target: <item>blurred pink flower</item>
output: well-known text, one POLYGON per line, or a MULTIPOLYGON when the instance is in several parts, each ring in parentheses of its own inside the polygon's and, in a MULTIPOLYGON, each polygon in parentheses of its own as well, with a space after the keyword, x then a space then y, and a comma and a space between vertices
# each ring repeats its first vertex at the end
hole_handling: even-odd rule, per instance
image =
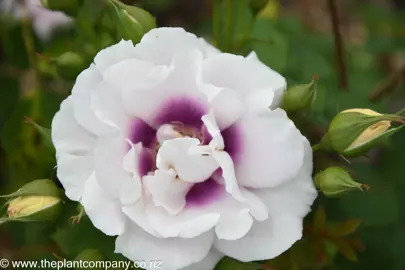
POLYGON ((25 4, 27 16, 32 19, 33 27, 39 38, 43 40, 49 40, 51 36, 53 31, 58 28, 72 23, 72 19, 66 15, 62 12, 49 10, 43 7, 40 0, 2 0, 0 3, 0 11, 10 14, 16 18, 21 19, 25 15, 24 6, 25 4))

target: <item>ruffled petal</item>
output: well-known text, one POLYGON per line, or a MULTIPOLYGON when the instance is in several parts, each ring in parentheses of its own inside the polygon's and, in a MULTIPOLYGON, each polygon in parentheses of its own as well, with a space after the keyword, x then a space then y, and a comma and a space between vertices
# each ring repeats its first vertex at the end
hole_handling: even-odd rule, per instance
POLYGON ((146 212, 151 224, 157 232, 165 237, 175 237, 190 238, 198 236, 214 227, 219 238, 234 239, 238 239, 244 236, 249 231, 251 224, 252 216, 261 220, 266 219, 268 210, 261 200, 256 195, 252 194, 247 195, 244 193, 251 193, 246 190, 242 190, 243 194, 251 200, 244 202, 238 201, 225 191, 225 188, 220 186, 221 188, 220 192, 216 192, 216 196, 211 202, 200 205, 193 204, 189 204, 179 213, 175 216, 169 214, 164 209, 155 207, 147 207, 146 212), (249 211, 249 215, 245 214, 249 211))
POLYGON ((303 163, 304 151, 303 137, 292 121, 289 119, 284 111, 280 109, 260 114, 248 114, 235 124, 238 128, 240 132, 240 139, 241 149, 235 158, 236 162, 235 166, 237 179, 239 184, 246 187, 259 188, 273 187, 289 180, 296 175, 303 163))
POLYGON ((68 97, 65 101, 62 102, 60 111, 57 112, 52 122, 52 138, 53 144, 56 150, 57 166, 57 175, 64 188, 69 199, 79 201, 82 195, 85 183, 88 179, 93 171, 93 149, 95 142, 95 137, 77 124, 73 114, 73 109, 72 98, 68 97))
POLYGON ((199 50, 204 57, 211 56, 217 54, 218 50, 204 40, 196 37, 194 34, 186 32, 185 30, 181 28, 162 27, 153 29, 144 35, 140 43, 136 45, 137 54, 139 59, 143 59, 154 62, 155 64, 164 65, 169 65, 172 61, 175 55, 193 50, 199 50))
POLYGON ((187 267, 181 269, 184 270, 213 270, 218 263, 224 256, 223 254, 214 249, 212 249, 206 257, 201 261, 193 264, 187 267))
POLYGON ((96 228, 97 228, 103 232, 107 235, 119 235, 123 233, 125 229, 126 221, 126 217, 121 210, 120 203, 118 200, 112 199, 107 195, 99 185, 95 178, 94 173, 86 183, 84 190, 83 196, 81 202, 85 210, 87 215, 90 219, 96 228))
POLYGON ((173 170, 165 171, 160 170, 156 170, 154 175, 147 175, 143 177, 143 183, 150 193, 154 201, 154 205, 158 207, 162 207, 172 215, 177 215, 183 208, 186 204, 186 195, 192 186, 192 184, 188 183, 176 178, 176 174, 173 170))
POLYGON ((188 104, 176 104, 180 101, 187 101, 196 105, 198 111, 200 108, 207 109, 207 98, 200 92, 197 86, 197 79, 200 73, 202 62, 202 56, 200 51, 193 50, 177 54, 168 68, 155 68, 154 72, 150 73, 149 77, 158 77, 158 79, 150 79, 154 84, 145 85, 144 88, 135 87, 141 83, 136 83, 134 87, 129 83, 123 90, 123 99, 125 107, 130 115, 140 118, 151 126, 156 128, 165 123, 161 121, 162 115, 174 110, 179 106, 185 106, 188 104), (177 105, 172 108, 173 104, 177 105))
POLYGON ((190 148, 199 145, 200 141, 198 139, 190 138, 178 138, 164 141, 158 152, 157 159, 157 167, 162 170, 167 170, 171 168, 175 171, 179 179, 186 182, 193 183, 201 182, 206 180, 218 169, 218 165, 212 157, 196 154, 190 154, 190 148))
MULTIPOLYGON (((125 157, 128 152, 129 142, 115 133, 112 133, 100 138, 94 151, 94 162, 95 174, 97 181, 102 188, 110 197, 119 199, 121 196, 124 183, 127 184, 139 180, 139 176, 135 176, 124 168, 124 163, 127 164, 125 157)), ((139 196, 140 192, 139 190, 133 195, 135 200, 139 196)))
MULTIPOLYGON (((194 263, 202 261, 208 254, 213 243, 214 235, 212 230, 194 238, 185 239, 183 238, 164 238, 166 239, 157 238, 145 232, 140 228, 136 226, 132 226, 123 234, 119 236, 116 241, 116 253, 121 253, 128 258, 134 261, 139 260, 149 261, 160 260, 165 269, 176 270, 189 266, 194 263)), ((148 270, 153 268, 145 268, 148 270)))
POLYGON ((215 243, 215 247, 226 255, 241 261, 267 260, 276 257, 288 249, 298 240, 302 237, 303 219, 311 209, 311 206, 317 195, 317 192, 312 181, 312 152, 309 143, 305 143, 306 153, 304 164, 297 175, 291 180, 275 188, 261 189, 255 189, 255 193, 267 206, 269 210, 269 218, 261 222, 255 222, 250 230, 245 237, 234 241, 218 240, 215 243))
POLYGON ((263 64, 259 61, 255 60, 254 57, 247 58, 230 54, 220 54, 204 61, 203 69, 202 82, 206 84, 211 85, 224 89, 228 88, 236 91, 241 99, 245 103, 248 110, 254 109, 264 111, 276 105, 273 101, 276 92, 286 89, 286 80, 279 74, 263 64), (228 72, 223 72, 224 69, 228 72))
POLYGON ((131 40, 122 40, 116 44, 102 50, 97 54, 94 60, 95 65, 97 69, 101 72, 103 72, 113 65, 125 60, 131 59, 136 57, 136 51, 131 40))

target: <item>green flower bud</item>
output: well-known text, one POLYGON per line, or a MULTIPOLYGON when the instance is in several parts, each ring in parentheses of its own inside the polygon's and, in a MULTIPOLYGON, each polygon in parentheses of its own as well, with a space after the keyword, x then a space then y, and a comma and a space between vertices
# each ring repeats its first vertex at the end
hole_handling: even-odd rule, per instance
POLYGON ((139 42, 143 35, 152 29, 156 27, 156 23, 154 17, 148 12, 140 8, 133 6, 126 5, 116 0, 110 0, 110 5, 112 12, 117 19, 119 24, 119 29, 123 38, 129 40, 131 40, 135 43, 139 42))
POLYGON ((61 75, 68 78, 75 78, 79 75, 82 70, 86 68, 86 64, 84 60, 79 54, 72 52, 66 52, 64 53, 58 57, 53 59, 55 62, 59 75, 61 75))
POLYGON ((402 117, 395 115, 380 114, 369 109, 350 109, 343 111, 334 117, 329 126, 327 134, 324 137, 321 142, 321 146, 323 149, 335 151, 345 156, 350 157, 360 156, 363 155, 382 141, 402 128, 404 126, 402 125, 396 128, 391 128, 391 121, 405 123, 402 117))
POLYGON ((9 198, 9 201, 5 204, 9 206, 7 210, 8 217, 0 218, 0 222, 17 221, 54 221, 60 213, 61 209, 61 202, 59 189, 56 186, 51 180, 43 179, 45 180, 35 180, 25 185, 17 191, 8 195, 4 195, 0 197, 5 198, 9 198))
POLYGON ((359 183, 353 180, 353 179, 347 171, 342 168, 338 167, 330 167, 325 170, 318 173, 315 177, 315 184, 320 191, 326 196, 331 197, 337 197, 346 193, 350 191, 358 189, 362 191, 365 189, 370 189, 367 185, 359 183))
POLYGON ((287 111, 297 111, 305 109, 310 107, 313 103, 315 101, 317 88, 317 82, 319 78, 315 74, 312 81, 312 82, 308 84, 298 85, 292 87, 288 89, 284 95, 282 104, 282 108, 287 111))
POLYGON ((46 8, 52 10, 65 12, 67 14, 73 16, 75 16, 80 5, 79 0, 41 0, 41 4, 46 8))

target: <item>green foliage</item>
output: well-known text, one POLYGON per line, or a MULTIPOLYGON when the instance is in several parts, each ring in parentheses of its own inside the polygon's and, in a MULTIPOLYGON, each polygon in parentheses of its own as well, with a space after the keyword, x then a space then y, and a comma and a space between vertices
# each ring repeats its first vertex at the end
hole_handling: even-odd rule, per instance
MULTIPOLYGON (((22 23, 3 17, 0 21, 0 117, 1 139, 0 166, 0 194, 11 193, 33 179, 50 179, 59 184, 55 175, 55 160, 48 129, 61 101, 69 95, 75 79, 82 70, 91 64, 97 52, 117 42, 123 38, 138 42, 144 33, 153 28, 155 23, 150 14, 156 17, 159 26, 178 24, 200 35, 202 31, 222 51, 245 55, 254 50, 261 61, 285 77, 289 88, 308 82, 316 73, 319 77, 315 102, 299 120, 302 131, 314 144, 319 143, 319 130, 324 132, 335 115, 340 111, 351 108, 367 108, 380 112, 394 113, 405 106, 405 86, 399 84, 382 100, 371 102, 368 97, 375 88, 390 77, 392 63, 388 65, 382 60, 388 57, 393 62, 401 62, 405 53, 404 11, 387 9, 375 4, 370 5, 354 3, 355 9, 345 9, 343 14, 356 18, 367 35, 359 35, 362 42, 352 42, 349 38, 349 30, 344 31, 345 45, 345 59, 349 81, 348 92, 339 88, 339 72, 336 67, 335 45, 332 33, 322 33, 308 27, 294 10, 279 5, 281 1, 269 0, 212 0, 207 12, 195 9, 194 14, 183 14, 188 1, 165 0, 155 1, 125 1, 126 5, 136 2, 136 7, 131 8, 116 1, 85 0, 71 1, 47 0, 50 7, 64 10, 75 18, 73 27, 60 31, 48 42, 41 41, 31 31, 35 52, 26 49, 22 23), (189 17, 199 17, 201 21, 192 21, 189 17), (33 119, 26 123, 25 118, 33 119), (146 8, 150 13, 139 8, 146 8)), ((349 160, 351 164, 333 154, 314 156, 316 160, 347 168, 354 179, 371 187, 368 192, 352 192, 338 199, 328 199, 321 195, 313 208, 314 212, 305 220, 304 238, 283 254, 269 261, 256 263, 242 263, 226 257, 217 265, 216 270, 251 270, 260 269, 291 270, 321 269, 332 270, 377 270, 381 269, 404 270, 405 266, 403 251, 405 240, 405 195, 405 130, 401 129, 385 140, 381 147, 370 152, 368 156, 349 160)), ((107 236, 95 228, 83 213, 78 215, 77 204, 67 200, 63 202, 61 215, 55 223, 13 224, 1 224, 0 237, 4 234, 10 236, 15 248, 8 251, 19 258, 39 260, 45 258, 56 260, 52 253, 67 259, 87 258, 89 254, 82 251, 91 251, 92 255, 110 260, 127 260, 114 252, 114 237, 107 236)), ((315 172, 325 168, 316 162, 315 172)), ((0 214, 6 214, 3 207, 0 214)), ((329 12, 323 11, 326 18, 329 12)))

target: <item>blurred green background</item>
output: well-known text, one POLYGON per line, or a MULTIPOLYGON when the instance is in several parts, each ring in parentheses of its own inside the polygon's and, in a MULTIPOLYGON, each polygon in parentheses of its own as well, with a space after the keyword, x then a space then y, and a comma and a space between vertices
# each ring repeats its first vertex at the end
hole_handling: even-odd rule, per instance
MULTIPOLYGON (((317 143, 331 119, 338 111, 348 108, 370 108, 380 112, 393 113, 405 107, 405 2, 401 0, 338 0, 340 33, 343 41, 343 56, 337 56, 329 0, 144 0, 124 2, 144 8, 156 17, 158 26, 180 26, 207 39, 225 51, 245 55, 254 49, 262 61, 286 77, 288 85, 308 83, 316 73, 320 78, 316 102, 300 127, 313 143, 317 143), (342 81, 339 60, 346 65, 347 87, 342 81)), ((72 25, 55 31, 49 41, 40 40, 32 29, 30 21, 14 19, 12 12, 3 10, 0 21, 0 121, 1 137, 0 160, 0 193, 5 194, 16 190, 25 183, 35 179, 49 178, 57 182, 53 154, 33 126, 26 123, 25 116, 48 128, 62 100, 68 96, 77 74, 90 64, 97 51, 118 41, 122 37, 115 27, 114 18, 106 13, 102 1, 88 0, 70 1, 81 7, 71 14, 77 18, 72 25)), ((333 163, 345 165, 357 180, 372 187, 368 192, 353 192, 339 199, 328 199, 320 195, 314 206, 314 211, 306 218, 305 237, 279 258, 266 262, 260 267, 269 270, 334 269, 379 270, 405 270, 405 129, 379 149, 375 149, 366 157, 350 160, 351 165, 332 155, 317 154, 315 158, 317 170, 333 163)), ((64 213, 56 224, 33 224, 9 223, 0 227, 0 257, 26 260, 67 258, 72 259, 85 249, 96 248, 109 260, 125 259, 113 253, 114 239, 96 230, 86 218, 74 226, 68 218, 77 214, 76 204, 67 201, 64 206, 64 213)), ((259 269, 257 265, 244 265, 225 258, 216 268, 221 269, 259 269)))

